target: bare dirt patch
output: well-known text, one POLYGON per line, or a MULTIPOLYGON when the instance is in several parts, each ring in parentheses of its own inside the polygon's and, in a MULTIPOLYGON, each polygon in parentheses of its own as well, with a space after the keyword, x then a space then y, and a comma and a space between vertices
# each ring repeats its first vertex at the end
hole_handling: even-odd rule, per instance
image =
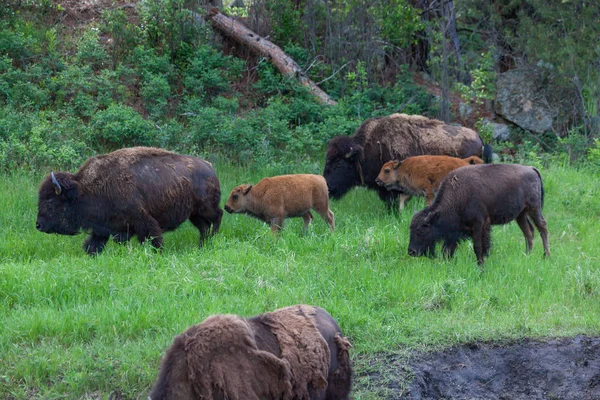
POLYGON ((407 357, 395 355, 380 356, 371 362, 364 376, 357 376, 358 390, 368 376, 368 387, 384 387, 379 393, 380 398, 421 400, 430 399, 449 399, 522 400, 529 399, 595 400, 600 399, 600 338, 577 336, 578 337, 543 340, 524 340, 514 343, 493 344, 489 343, 478 343, 455 347, 439 352, 423 354, 413 354, 407 357))

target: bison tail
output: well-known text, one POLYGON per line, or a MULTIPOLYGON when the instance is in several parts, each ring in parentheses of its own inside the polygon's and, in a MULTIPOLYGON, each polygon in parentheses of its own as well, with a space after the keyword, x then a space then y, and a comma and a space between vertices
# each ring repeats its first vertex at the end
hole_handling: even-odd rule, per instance
POLYGON ((489 144, 484 144, 483 149, 483 153, 482 157, 485 163, 487 164, 492 163, 493 155, 493 149, 491 145, 489 144))
POLYGON ((545 192, 543 182, 541 175, 541 174, 537 168, 534 168, 532 167, 537 174, 539 178, 540 182, 541 194, 541 209, 543 209, 544 203, 545 192))

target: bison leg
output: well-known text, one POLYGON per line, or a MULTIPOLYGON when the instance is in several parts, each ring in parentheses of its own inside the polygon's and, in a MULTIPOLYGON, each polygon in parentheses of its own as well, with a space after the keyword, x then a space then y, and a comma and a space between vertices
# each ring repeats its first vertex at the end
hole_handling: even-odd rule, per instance
POLYGON ((534 235, 532 231, 529 220, 527 218, 527 214, 524 210, 522 213, 517 216, 517 222, 519 226, 522 231, 526 241, 526 253, 528 254, 531 252, 533 243, 534 235))
POLYGON ((530 213, 530 217, 540 233, 543 242, 544 250, 544 256, 550 256, 551 254, 549 249, 548 238, 548 234, 547 223, 540 209, 536 209, 534 213, 530 213))
POLYGON ((400 194, 399 197, 399 209, 400 213, 405 207, 405 205, 412 197, 412 196, 407 194, 400 194))
POLYGON ((456 242, 445 241, 443 245, 442 249, 444 256, 448 258, 452 258, 454 255, 456 248, 457 250, 458 243, 456 242))
POLYGON ((105 246, 106 242, 108 241, 109 237, 99 236, 92 233, 83 243, 83 249, 90 255, 95 255, 100 254, 105 246))
POLYGON ((113 236, 113 240, 117 243, 122 244, 126 243, 130 240, 133 235, 132 233, 128 232, 121 232, 114 235, 113 236))
POLYGON ((135 231, 137 236, 140 243, 144 243, 146 240, 150 239, 153 247, 157 248, 161 248, 163 244, 162 231, 159 224, 153 217, 147 216, 145 219, 141 218, 137 221, 137 225, 135 227, 135 231))
POLYGON ((202 217, 196 216, 192 217, 190 217, 190 220, 194 226, 196 226, 200 233, 200 244, 198 245, 202 246, 205 238, 209 236, 210 232, 211 224, 211 222, 206 219, 202 217))
POLYGON ((330 227, 332 231, 335 231, 335 226, 334 213, 326 206, 324 207, 320 207, 319 209, 315 208, 315 211, 327 222, 330 227))
POLYGON ((473 230, 473 245, 475 254, 479 265, 483 265, 484 261, 484 256, 489 253, 490 245, 490 226, 488 221, 476 221, 473 230))
POLYGON ((201 215, 197 213, 189 217, 190 221, 197 227, 200 232, 200 247, 202 246, 205 239, 211 234, 210 229, 212 224, 212 235, 216 234, 219 231, 223 212, 218 206, 215 210, 210 210, 213 212, 205 212, 201 215))
POLYGON ((280 216, 279 216, 271 219, 270 225, 272 233, 276 234, 281 228, 283 223, 284 217, 280 216))
POLYGON ((301 216, 303 217, 304 225, 303 230, 306 231, 313 220, 314 218, 310 211, 301 216))
POLYGON ((393 211, 396 200, 398 198, 399 192, 397 191, 392 191, 394 190, 389 191, 384 187, 380 187, 379 185, 376 189, 379 196, 381 200, 385 202, 388 211, 393 211))
POLYGON ((435 194, 432 188, 430 187, 426 189, 426 205, 429 206, 433 201, 435 197, 435 194))

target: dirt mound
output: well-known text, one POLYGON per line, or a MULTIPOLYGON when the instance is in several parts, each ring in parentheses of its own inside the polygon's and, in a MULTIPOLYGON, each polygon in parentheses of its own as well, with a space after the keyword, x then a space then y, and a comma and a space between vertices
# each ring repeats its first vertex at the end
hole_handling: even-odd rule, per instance
POLYGON ((410 393, 403 397, 413 399, 564 399, 600 399, 600 338, 591 338, 580 336, 574 338, 556 339, 543 342, 527 340, 506 346, 487 344, 477 344, 465 347, 456 347, 443 352, 426 356, 411 365, 411 369, 416 376, 410 387, 410 393))
POLYGON ((525 340, 508 344, 477 343, 465 346, 457 346, 441 352, 414 355, 406 357, 388 355, 379 357, 369 365, 368 378, 370 388, 384 386, 380 398, 422 400, 438 399, 473 400, 548 400, 552 399, 571 400, 600 400, 600 338, 578 336, 573 338, 550 339, 545 341, 525 340))

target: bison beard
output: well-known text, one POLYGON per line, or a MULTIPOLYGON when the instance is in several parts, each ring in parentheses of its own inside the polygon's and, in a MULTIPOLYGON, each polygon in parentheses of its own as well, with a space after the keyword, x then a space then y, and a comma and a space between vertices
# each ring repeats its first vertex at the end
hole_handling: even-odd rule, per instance
POLYGON ((410 256, 434 255, 436 242, 443 241, 443 251, 448 256, 452 256, 459 242, 469 237, 473 239, 473 248, 479 264, 483 263, 491 248, 491 225, 505 224, 511 221, 516 220, 525 237, 527 254, 531 251, 534 237, 533 224, 538 229, 543 243, 545 256, 549 256, 547 223, 542 214, 544 191, 541 175, 537 169, 514 164, 468 166, 460 168, 450 173, 443 181, 433 204, 413 216, 410 228, 410 240, 408 252, 410 256))
POLYGON ((305 305, 300 305, 281 309, 252 318, 245 319, 232 315, 216 315, 178 335, 164 357, 158 379, 150 395, 151 400, 182 399, 281 399, 342 400, 348 398, 351 385, 351 370, 348 352, 349 342, 340 335, 339 328, 333 319, 325 310, 305 305))
MULTIPOLYGON (((388 116, 366 120, 357 130, 353 136, 339 136, 330 140, 328 144, 324 173, 323 174, 328 184, 330 197, 338 199, 345 195, 351 188, 361 185, 378 192, 379 197, 391 208, 392 202, 403 193, 395 190, 389 191, 377 184, 375 180, 383 164, 393 159, 402 160, 410 156, 427 154, 434 155, 445 155, 463 158, 482 155, 483 142, 476 132, 466 128, 445 125, 443 122, 420 116, 401 114, 395 114, 388 116)), ((491 151, 488 145, 486 155, 491 151)))

